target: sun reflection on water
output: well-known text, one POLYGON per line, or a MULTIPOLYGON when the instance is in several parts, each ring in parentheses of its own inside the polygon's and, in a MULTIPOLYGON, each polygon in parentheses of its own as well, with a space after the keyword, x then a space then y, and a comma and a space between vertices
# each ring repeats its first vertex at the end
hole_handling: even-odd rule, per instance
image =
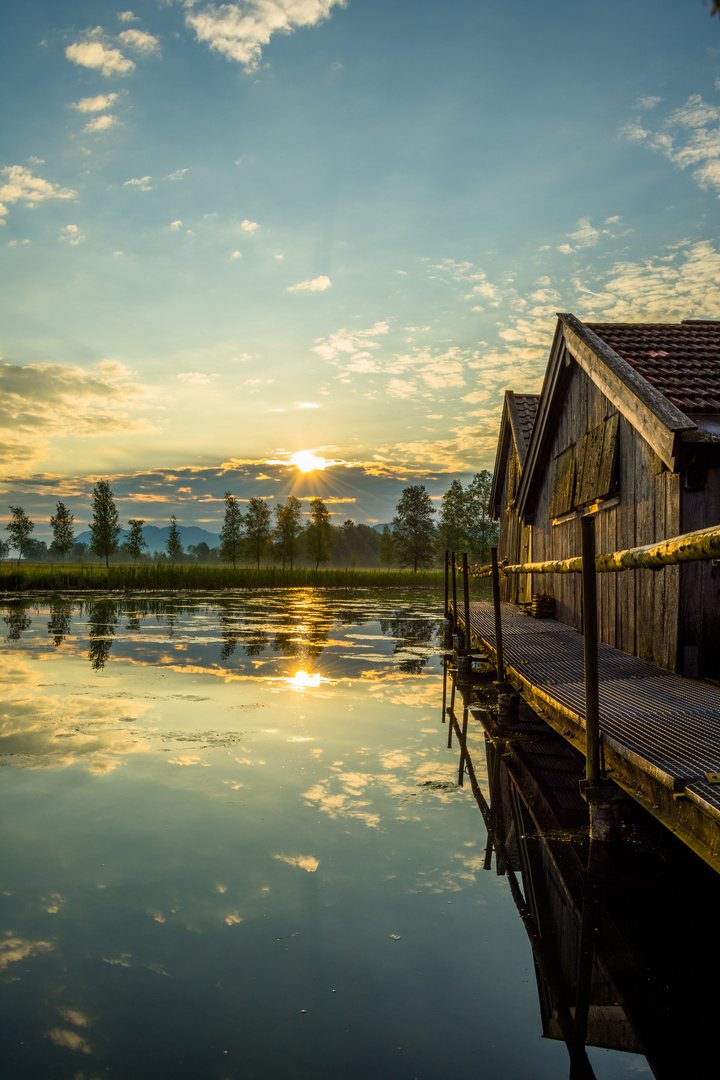
POLYGON ((287 682, 290 688, 303 691, 302 690, 319 687, 321 683, 329 681, 317 673, 309 673, 301 669, 292 676, 288 678, 287 682))

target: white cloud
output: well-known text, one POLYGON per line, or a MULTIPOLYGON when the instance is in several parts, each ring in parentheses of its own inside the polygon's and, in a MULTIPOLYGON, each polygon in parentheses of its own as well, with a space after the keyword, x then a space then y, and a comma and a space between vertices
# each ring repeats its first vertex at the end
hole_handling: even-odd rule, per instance
POLYGON ((77 246, 87 238, 81 232, 76 224, 69 224, 62 229, 59 238, 62 241, 66 241, 72 246, 77 246))
POLYGON ((106 77, 127 75, 136 69, 133 61, 123 56, 122 52, 116 48, 110 48, 95 39, 72 44, 66 48, 65 52, 68 59, 77 65, 98 70, 106 77))
POLYGON ((95 118, 85 125, 83 129, 87 133, 94 133, 106 131, 117 122, 116 117, 111 114, 103 114, 95 118))
POLYGON ((169 230, 176 231, 182 226, 182 220, 176 220, 171 223, 168 227, 169 230))
POLYGON ((671 111, 654 133, 635 122, 627 123, 622 131, 628 140, 643 142, 654 151, 663 155, 681 169, 696 165, 693 174, 700 188, 716 190, 720 198, 720 109, 704 101, 700 94, 694 94, 681 106, 671 111))
POLYGON ((71 189, 62 188, 55 184, 42 178, 34 176, 31 171, 23 166, 16 165, 3 168, 0 172, 7 178, 5 183, 0 187, 0 215, 7 214, 6 203, 13 204, 17 202, 24 201, 28 207, 33 207, 39 203, 53 199, 67 200, 76 198, 77 192, 71 189))
POLYGON ((237 260, 241 258, 242 258, 242 253, 238 250, 236 250, 232 252, 230 256, 231 260, 237 260))
POLYGON ((78 102, 73 104, 73 108, 84 113, 101 112, 112 107, 119 96, 117 92, 109 94, 83 98, 78 102))
POLYGON ((118 12, 117 15, 118 20, 123 23, 127 23, 139 21, 138 17, 131 11, 124 11, 122 12, 118 12))
POLYGON ((192 385, 201 385, 210 383, 211 379, 219 377, 215 374, 210 375, 198 372, 184 372, 179 374, 175 377, 180 380, 192 385))
POLYGON ((194 31, 198 41, 205 43, 212 49, 252 70, 259 63, 263 46, 267 45, 274 33, 292 33, 297 27, 312 26, 329 17, 332 7, 344 7, 347 0, 246 0, 218 5, 194 0, 183 0, 186 8, 185 23, 194 31))
POLYGON ((709 241, 685 244, 667 256, 661 256, 641 262, 619 261, 614 264, 601 285, 596 279, 586 283, 577 279, 574 283, 583 304, 582 319, 600 318, 604 321, 649 322, 675 321, 691 317, 720 318, 720 253, 709 241))
POLYGON ((255 222, 252 222, 246 219, 242 221, 241 225, 241 229, 251 235, 259 228, 259 224, 255 222))
POLYGON ((318 404, 310 402, 304 401, 306 402, 295 402, 295 407, 302 409, 316 409, 320 407, 318 404))
POLYGON ((147 32, 132 28, 121 32, 118 36, 125 46, 145 55, 151 54, 159 49, 159 43, 157 38, 147 32))
POLYGON ((646 95, 638 98, 635 104, 635 107, 643 111, 652 109, 662 102, 662 97, 650 95, 646 95))
POLYGON ((389 324, 385 321, 375 323, 373 327, 359 331, 352 331, 343 329, 331 335, 327 339, 317 338, 312 350, 329 363, 336 363, 347 355, 357 358, 361 351, 369 349, 379 349, 380 343, 373 338, 389 334, 389 324))
POLYGON ((189 167, 179 169, 172 173, 167 175, 164 179, 172 181, 176 181, 182 179, 187 171, 188 171, 189 167))
POLYGON ((301 282, 293 286, 289 286, 285 291, 293 293, 301 291, 321 292, 326 290, 331 287, 331 281, 327 276, 323 275, 314 279, 301 282))
POLYGON ((273 856, 276 859, 282 861, 291 866, 310 872, 316 872, 320 864, 319 860, 315 856, 305 855, 289 856, 277 854, 273 856))
POLYGON ((133 178, 123 183, 123 186, 138 186, 143 191, 148 191, 152 190, 150 183, 152 176, 147 176, 140 178, 133 178))
POLYGON ((11 435, 3 441, 0 453, 6 463, 24 462, 41 459, 48 453, 48 439, 72 436, 123 436, 155 430, 140 414, 140 410, 150 404, 150 388, 131 381, 129 372, 122 365, 106 360, 89 372, 77 367, 46 363, 23 366, 0 362, 0 428, 11 435))

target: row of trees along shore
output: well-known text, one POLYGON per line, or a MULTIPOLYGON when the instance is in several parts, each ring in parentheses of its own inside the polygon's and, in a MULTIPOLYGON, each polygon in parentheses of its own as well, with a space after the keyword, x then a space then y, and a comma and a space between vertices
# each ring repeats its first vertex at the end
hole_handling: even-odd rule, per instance
POLYGON ((164 552, 150 552, 143 534, 144 518, 129 519, 125 539, 109 481, 99 481, 93 489, 89 544, 76 541, 73 516, 60 500, 50 520, 53 539, 50 545, 32 538, 35 526, 21 506, 10 506, 11 518, 6 528, 10 540, 0 539, 0 558, 6 559, 14 548, 18 561, 47 562, 70 559, 75 563, 104 561, 106 567, 112 562, 222 565, 248 563, 260 567, 262 561, 291 568, 302 559, 316 566, 409 567, 416 571, 442 564, 445 550, 466 551, 473 560, 488 562, 490 548, 497 540, 497 525, 489 519, 488 510, 491 476, 483 470, 465 488, 458 479, 452 482, 437 511, 423 484, 403 489, 393 520, 380 531, 348 519, 340 526, 333 526, 325 503, 318 497, 309 500, 310 514, 306 522, 301 501, 292 494, 272 511, 265 499, 251 498, 244 513, 238 500, 229 492, 224 495, 225 513, 217 547, 211 548, 204 542, 184 548, 175 514, 171 518, 164 552))

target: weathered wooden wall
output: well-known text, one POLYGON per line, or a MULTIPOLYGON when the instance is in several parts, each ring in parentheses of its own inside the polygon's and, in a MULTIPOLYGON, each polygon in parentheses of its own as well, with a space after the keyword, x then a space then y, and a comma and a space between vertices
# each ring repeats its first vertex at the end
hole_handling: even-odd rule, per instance
MULTIPOLYGON (((654 451, 622 416, 618 433, 619 500, 608 499, 610 506, 595 514, 597 552, 608 552, 654 542, 680 533, 680 477, 665 470, 658 473, 654 451)), ((641 656, 671 670, 676 670, 679 585, 678 567, 667 567, 659 571, 630 571, 599 576, 600 639, 630 654, 641 656)), ((582 446, 582 436, 597 427, 616 410, 583 371, 575 365, 563 407, 557 418, 557 431, 535 513, 532 534, 533 561, 564 559, 580 554, 580 521, 577 516, 553 526, 549 513, 552 491, 552 466, 555 456, 574 443, 582 446)), ((532 589, 555 597, 557 619, 582 630, 582 612, 580 575, 535 575, 532 589)))
MULTIPOLYGON (((501 509, 499 519, 498 551, 500 560, 506 558, 511 562, 518 563, 529 559, 529 529, 523 526, 513 505, 520 474, 520 466, 516 447, 512 443, 503 480, 501 509)), ((529 575, 523 575, 521 580, 514 576, 501 578, 500 587, 502 600, 515 603, 530 599, 529 588, 525 587, 525 582, 529 575)))
MULTIPOLYGON (((683 673, 693 676, 700 674, 720 680, 720 568, 709 562, 686 563, 680 567, 679 634, 679 655, 683 673)), ((680 486, 681 533, 720 524, 720 467, 710 465, 707 469, 705 484, 692 490, 680 486)))

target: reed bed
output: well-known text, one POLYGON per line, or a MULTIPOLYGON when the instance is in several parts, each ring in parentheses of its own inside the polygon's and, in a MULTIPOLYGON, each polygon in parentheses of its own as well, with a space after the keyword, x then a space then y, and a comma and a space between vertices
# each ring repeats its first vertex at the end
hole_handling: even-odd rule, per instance
MULTIPOLYGON (((108 568, 96 565, 23 564, 18 566, 7 563, 0 565, 0 593, 90 591, 131 591, 154 592, 173 590, 182 591, 220 591, 230 589, 269 589, 306 587, 329 588, 417 588, 440 589, 444 587, 444 570, 427 570, 414 573, 410 570, 347 569, 317 569, 302 566, 284 570, 273 566, 257 568, 224 566, 112 565, 108 568)), ((472 595, 477 596, 480 590, 475 586, 472 595)))

